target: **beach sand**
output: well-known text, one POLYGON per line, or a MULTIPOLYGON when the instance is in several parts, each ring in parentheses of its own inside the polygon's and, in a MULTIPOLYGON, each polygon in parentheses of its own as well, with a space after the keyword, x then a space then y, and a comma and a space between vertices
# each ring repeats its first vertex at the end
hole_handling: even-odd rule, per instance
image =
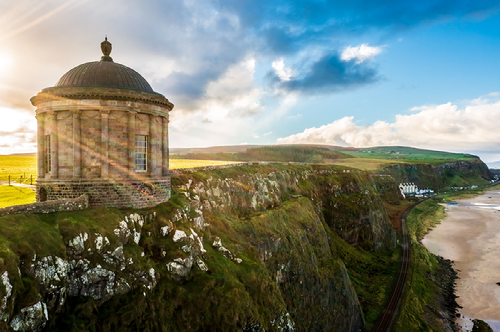
POLYGON ((433 253, 454 261, 454 266, 458 271, 460 280, 457 280, 457 302, 464 308, 459 311, 464 317, 481 319, 490 322, 495 331, 500 331, 500 286, 496 284, 500 279, 500 190, 487 192, 474 198, 457 201, 459 205, 446 205, 446 216, 439 225, 438 225, 425 236, 422 243, 433 253))

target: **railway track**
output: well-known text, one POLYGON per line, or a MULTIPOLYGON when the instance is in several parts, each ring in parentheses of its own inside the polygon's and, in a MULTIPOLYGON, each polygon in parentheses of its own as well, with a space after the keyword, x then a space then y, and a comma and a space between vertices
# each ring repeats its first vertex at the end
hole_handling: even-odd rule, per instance
POLYGON ((408 269, 410 264, 410 238, 407 231, 406 222, 406 218, 409 213, 417 204, 416 204, 409 207, 403 214, 401 218, 401 226, 403 243, 402 244, 402 253, 401 264, 397 280, 391 293, 390 298, 380 318, 372 332, 386 332, 390 331, 395 315, 398 310, 408 273, 408 269))

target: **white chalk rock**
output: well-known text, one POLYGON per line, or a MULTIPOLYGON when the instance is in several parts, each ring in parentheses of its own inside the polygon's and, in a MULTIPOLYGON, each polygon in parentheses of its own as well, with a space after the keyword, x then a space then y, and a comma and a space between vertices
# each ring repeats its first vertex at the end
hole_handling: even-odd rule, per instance
POLYGON ((174 259, 174 261, 170 262, 166 265, 167 269, 171 274, 173 278, 177 281, 179 281, 187 277, 189 274, 192 268, 193 262, 193 257, 189 257, 184 259, 178 258, 174 259))
POLYGON ((31 306, 26 307, 22 309, 19 314, 12 319, 10 326, 15 331, 38 331, 44 328, 48 319, 48 313, 47 309, 46 304, 40 301, 31 306))
POLYGON ((173 224, 170 222, 169 221, 169 225, 165 226, 160 228, 160 234, 163 236, 167 236, 172 230, 173 232, 173 224))
POLYGON ((198 268, 201 268, 199 269, 205 272, 208 272, 209 270, 208 268, 201 258, 198 257, 196 261, 198 268))
POLYGON ((221 247, 222 246, 221 239, 218 237, 216 237, 212 245, 212 247, 217 248, 221 247))
POLYGON ((68 246, 71 247, 74 253, 77 254, 81 253, 84 249, 84 243, 88 238, 88 233, 80 234, 72 240, 69 241, 68 246))
POLYGON ((173 237, 173 241, 177 243, 177 242, 181 241, 187 237, 186 233, 184 231, 176 230, 173 237))
POLYGON ((7 312, 7 307, 8 301, 12 294, 12 291, 13 287, 10 282, 7 271, 5 271, 0 277, 0 282, 5 288, 6 294, 0 300, 0 319, 7 321, 9 317, 8 313, 7 312))

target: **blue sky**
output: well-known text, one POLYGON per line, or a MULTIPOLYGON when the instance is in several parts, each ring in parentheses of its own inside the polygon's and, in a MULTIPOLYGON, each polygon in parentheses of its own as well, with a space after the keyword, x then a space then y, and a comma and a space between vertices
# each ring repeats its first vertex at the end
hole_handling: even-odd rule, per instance
POLYGON ((83 62, 96 61, 100 58, 99 45, 105 34, 113 44, 113 59, 138 71, 149 81, 154 90, 164 95, 176 105, 171 114, 170 146, 182 147, 247 144, 316 143, 349 146, 402 145, 479 154, 486 162, 500 160, 500 132, 497 128, 500 118, 500 6, 497 1, 364 1, 191 1, 76 0, 14 1, 0 0, 0 113, 5 121, 0 122, 0 154, 34 151, 36 125, 29 99, 41 89, 53 85, 65 72, 83 62))

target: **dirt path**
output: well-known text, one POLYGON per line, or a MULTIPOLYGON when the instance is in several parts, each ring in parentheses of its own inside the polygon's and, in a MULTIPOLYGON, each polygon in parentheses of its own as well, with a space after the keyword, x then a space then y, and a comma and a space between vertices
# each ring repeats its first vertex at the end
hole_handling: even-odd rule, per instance
MULTIPOLYGON (((12 182, 10 184, 14 186, 29 188, 33 190, 34 191, 36 191, 36 186, 34 185, 27 184, 23 184, 12 182)), ((0 181, 0 185, 9 185, 9 183, 8 181, 0 181)))

